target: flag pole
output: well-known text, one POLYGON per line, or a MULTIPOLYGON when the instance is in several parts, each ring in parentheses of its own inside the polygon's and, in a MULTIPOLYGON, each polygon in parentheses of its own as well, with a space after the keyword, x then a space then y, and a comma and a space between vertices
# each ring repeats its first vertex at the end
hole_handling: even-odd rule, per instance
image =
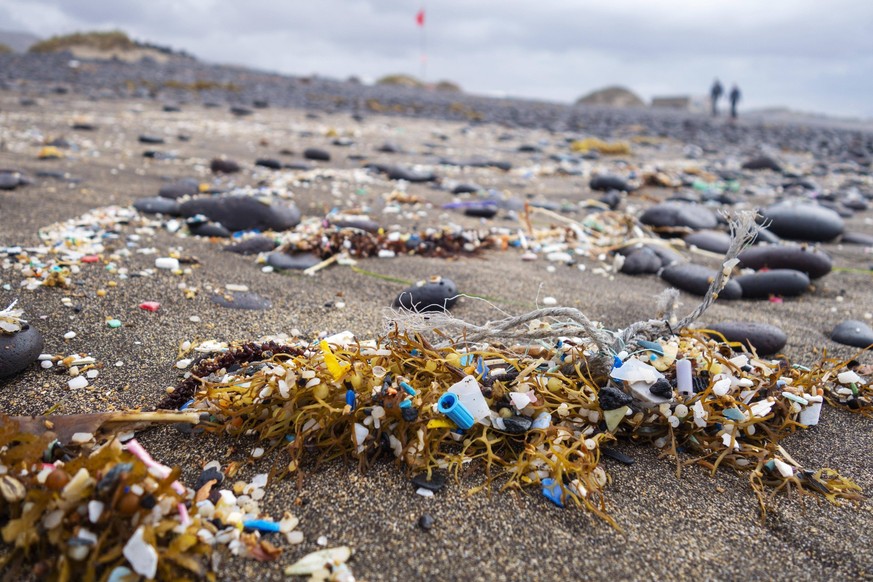
POLYGON ((426 10, 425 5, 423 2, 420 13, 422 17, 421 19, 420 52, 421 78, 422 83, 426 84, 427 55, 426 32, 426 10))

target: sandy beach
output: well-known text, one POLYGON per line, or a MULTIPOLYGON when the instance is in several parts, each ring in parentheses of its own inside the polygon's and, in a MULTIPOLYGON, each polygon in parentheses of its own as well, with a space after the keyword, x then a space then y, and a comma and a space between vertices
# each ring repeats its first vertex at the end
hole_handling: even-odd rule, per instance
MULTIPOLYGON (((568 154, 567 133, 506 125, 381 115, 270 107, 242 117, 192 102, 166 113, 158 99, 88 99, 77 93, 40 95, 36 106, 21 105, 21 90, 0 91, 0 168, 12 168, 34 179, 31 184, 0 193, 0 247, 38 246, 40 230, 105 206, 126 207, 176 179, 193 178, 221 189, 274 184, 281 178, 304 218, 322 217, 332 209, 369 209, 373 221, 406 229, 453 222, 473 229, 520 226, 503 211, 487 222, 440 206, 458 198, 434 183, 402 185, 361 169, 365 162, 419 164, 448 182, 472 183, 526 200, 545 200, 576 209, 570 218, 582 221, 581 201, 601 196, 587 186, 592 171, 623 172, 712 166, 712 160, 739 166, 743 144, 688 160, 683 140, 654 135, 614 120, 615 138, 638 136, 631 155, 583 161, 581 175, 563 173, 549 154, 568 154), (300 163, 306 147, 327 148, 331 162, 309 162, 312 172, 255 167, 257 157, 300 163), (477 157, 510 162, 513 168, 440 166, 436 159, 477 157), (36 156, 46 142, 62 136, 69 143, 61 159, 41 160, 36 156), (210 173, 209 161, 219 156, 240 162, 243 171, 226 176, 210 173), (399 188, 419 202, 386 213, 386 196, 399 188), (155 147, 136 142, 139 135, 162 135, 166 143, 155 147), (147 149, 171 153, 170 160, 142 156, 147 149), (377 152, 386 141, 397 145, 402 153, 377 152), (74 123, 94 124, 94 131, 73 131, 74 123), (538 144, 536 153, 518 151, 522 144, 538 144), (331 145, 337 138, 347 138, 351 145, 331 145)), ((219 580, 283 580, 283 567, 319 547, 320 535, 329 546, 348 545, 355 552, 348 564, 358 580, 759 579, 873 579, 873 515, 867 502, 836 507, 819 497, 780 494, 769 500, 765 520, 745 474, 688 467, 677 479, 676 464, 652 448, 622 441, 615 447, 635 460, 631 466, 603 459, 612 480, 606 490, 609 511, 622 531, 581 510, 556 508, 536 489, 466 495, 482 478, 475 465, 431 499, 420 497, 401 468, 384 461, 363 475, 352 461, 305 466, 301 489, 294 478, 270 483, 261 508, 273 516, 290 509, 299 519, 305 542, 285 548, 278 562, 262 563, 223 555, 216 573, 219 580), (430 532, 416 526, 423 513, 436 519, 430 532)), ((435 275, 451 278, 465 296, 451 311, 457 318, 479 322, 532 310, 549 297, 615 329, 653 315, 655 297, 668 285, 656 275, 634 277, 612 271, 612 256, 579 260, 573 266, 546 260, 524 261, 520 249, 486 250, 478 256, 446 259, 412 256, 358 261, 357 269, 335 264, 314 274, 264 272, 254 257, 223 252, 227 240, 174 234, 162 227, 123 227, 115 249, 125 248, 127 234, 139 233, 137 244, 119 263, 130 274, 153 268, 155 258, 175 252, 192 260, 183 276, 156 269, 150 276, 122 278, 102 260, 81 266, 70 288, 20 288, 22 276, 13 269, 0 270, 0 306, 17 299, 31 324, 43 334, 47 354, 88 353, 103 367, 87 389, 69 390, 68 375, 34 365, 0 383, 0 410, 11 415, 66 414, 154 407, 184 373, 174 366, 181 342, 251 340, 297 330, 307 338, 349 330, 360 338, 373 338, 389 330, 391 300, 407 285, 435 275), (208 298, 228 285, 241 285, 272 302, 267 310, 225 309, 208 298), (155 313, 138 308, 144 300, 161 303, 155 313), (122 322, 117 329, 105 325, 108 317, 122 322), (180 285, 198 291, 189 299, 180 285)), ((796 363, 811 365, 826 355, 848 359, 858 351, 829 340, 830 330, 843 319, 865 319, 873 310, 869 253, 864 247, 825 243, 836 267, 806 294, 779 302, 747 300, 716 302, 700 324, 745 320, 778 325, 789 337, 783 353, 796 363)), ((784 446, 804 466, 836 468, 869 493, 873 488, 871 419, 825 406, 820 425, 786 439, 784 446)), ((208 435, 185 435, 169 426, 141 432, 139 440, 162 463, 181 466, 183 482, 194 482, 206 461, 243 461, 240 479, 270 470, 270 458, 249 462, 250 442, 208 435)), ((674 194, 676 189, 646 186, 622 197, 622 210, 633 214, 674 194)), ((806 151, 781 150, 783 160, 805 172, 820 162, 806 151)), ((869 210, 846 219, 847 229, 873 234, 869 210)), ((752 175, 738 179, 744 188, 780 181, 752 175)), ((700 299, 682 293, 680 313, 689 311, 700 299)), ((770 198, 749 196, 738 205, 750 207, 770 198)), ((546 215, 533 215, 536 225, 551 224, 546 215)), ((700 255, 696 259, 716 266, 719 260, 700 255)))

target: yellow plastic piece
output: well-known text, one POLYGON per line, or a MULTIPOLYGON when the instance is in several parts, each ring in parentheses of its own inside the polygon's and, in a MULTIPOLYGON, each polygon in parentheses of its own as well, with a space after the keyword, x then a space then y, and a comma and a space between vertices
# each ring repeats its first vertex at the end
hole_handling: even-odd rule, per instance
POLYGON ((667 343, 661 343, 664 354, 651 361, 651 365, 661 372, 665 371, 672 366, 678 353, 678 346, 667 343))
POLYGON ((427 427, 428 429, 447 428, 454 428, 456 427, 455 423, 447 419, 432 419, 428 421, 427 427))
POLYGON ((328 370, 336 381, 340 380, 349 368, 350 364, 347 362, 340 362, 332 352, 327 341, 321 340, 319 345, 323 353, 324 361, 328 370))
POLYGON ((53 159, 62 158, 63 154, 57 147, 51 146, 45 146, 39 151, 38 156, 39 159, 53 159))
POLYGON ((570 145, 570 149, 575 152, 581 153, 585 153, 591 150, 594 150, 605 155, 627 155, 631 154, 631 149, 629 143, 620 141, 618 142, 606 142, 596 138, 585 138, 585 139, 573 141, 570 145))

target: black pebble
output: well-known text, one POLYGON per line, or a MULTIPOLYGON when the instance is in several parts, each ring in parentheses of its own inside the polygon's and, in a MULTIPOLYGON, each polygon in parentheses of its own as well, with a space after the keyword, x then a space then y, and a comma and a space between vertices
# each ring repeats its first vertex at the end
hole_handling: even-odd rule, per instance
POLYGON ((791 244, 783 245, 762 245, 750 247, 744 250, 739 254, 740 266, 756 270, 765 269, 789 269, 806 273, 810 279, 817 279, 829 273, 832 269, 833 263, 829 255, 817 249, 791 244))
POLYGON ((632 190, 627 181, 620 177, 606 174, 608 175, 596 175, 592 177, 589 183, 589 187, 593 190, 606 192, 614 190, 628 192, 632 190))
POLYGON ((451 308, 457 301, 457 287, 451 279, 442 278, 437 281, 430 281, 421 286, 412 286, 402 291, 395 299, 393 303, 393 308, 401 308, 413 311, 442 311, 451 308))
POLYGON ((264 310, 269 309, 273 306, 270 300, 251 292, 237 292, 227 293, 231 298, 230 300, 223 294, 214 293, 210 296, 210 300, 219 306, 231 309, 254 310, 264 310))
POLYGON ((525 416, 517 415, 503 419, 504 427, 504 432, 512 434, 521 434, 529 430, 533 422, 531 418, 525 416))
POLYGON ((417 487, 425 488, 434 492, 439 492, 446 486, 446 476, 437 472, 432 472, 430 481, 427 478, 427 472, 415 475, 410 481, 417 487))
POLYGON ((280 270, 304 270, 320 263, 321 261, 320 257, 311 253, 298 253, 290 255, 283 252, 271 252, 266 258, 268 265, 280 270))
POLYGON ((22 330, 11 334, 0 332, 0 378, 11 376, 20 372, 36 361, 43 348, 43 336, 35 327, 25 324, 22 330))
POLYGON ((873 330, 869 325, 862 321, 856 320, 846 320, 837 325, 833 330, 831 334, 831 339, 836 342, 845 345, 861 348, 866 348, 873 344, 873 330))
POLYGON ((256 235, 235 244, 224 247, 223 250, 229 252, 244 255, 252 255, 272 251, 277 245, 276 241, 266 236, 256 235))
POLYGON ((305 159, 320 161, 330 161, 331 158, 330 153, 325 150, 318 148, 308 148, 304 150, 303 155, 305 159))
POLYGON ((741 287, 743 299, 766 299, 772 296, 782 296, 789 297, 798 296, 806 292, 810 284, 810 280, 805 273, 788 269, 773 269, 775 270, 757 272, 753 274, 739 276, 733 280, 741 287))
POLYGON ((601 409, 605 411, 617 409, 630 404, 633 400, 633 398, 620 389, 608 385, 600 388, 598 398, 601 409))
POLYGON ((179 214, 179 203, 172 199, 163 197, 150 197, 137 200, 133 203, 134 208, 141 212, 148 214, 166 214, 171 216, 175 216, 179 214))
POLYGON ((282 163, 278 160, 265 158, 260 158, 255 161, 255 165, 275 170, 279 170, 283 167, 282 163))
POLYGON ((227 174, 240 172, 241 168, 240 166, 236 161, 225 159, 215 158, 210 163, 210 168, 213 173, 222 173, 227 174))
POLYGON ((205 485, 209 480, 217 480, 216 486, 221 484, 224 479, 224 474, 218 469, 214 467, 210 467, 210 468, 202 472, 198 478, 193 491, 197 491, 205 485))
POLYGON ((650 274, 656 273, 662 266, 661 258, 650 248, 645 247, 634 250, 626 256, 621 268, 621 272, 629 275, 650 274))
POLYGON ((708 328, 719 333, 729 342, 739 342, 749 347, 753 347, 760 356, 767 356, 778 353, 786 345, 787 337, 784 331, 776 326, 760 323, 737 321, 730 321, 711 325, 708 328))
POLYGON ((431 515, 427 514, 422 514, 418 521, 418 527, 425 531, 430 531, 435 523, 435 519, 431 515))
MULTIPOLYGON (((717 275, 717 271, 704 266, 691 263, 681 263, 665 267, 661 273, 661 277, 669 283, 679 289, 698 296, 705 296, 713 278, 717 275)), ((742 295, 742 287, 734 280, 729 280, 725 286, 719 294, 719 299, 728 300, 740 299, 742 295)))

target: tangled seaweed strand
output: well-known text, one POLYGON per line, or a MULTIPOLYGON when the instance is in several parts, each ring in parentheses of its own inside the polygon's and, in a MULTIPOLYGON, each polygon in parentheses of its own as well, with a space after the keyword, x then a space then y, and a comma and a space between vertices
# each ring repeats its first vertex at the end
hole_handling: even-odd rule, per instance
MULTIPOLYGON (((233 554, 265 561, 276 559, 282 551, 256 532, 243 532, 244 520, 261 517, 256 501, 239 502, 230 491, 217 489, 215 479, 199 482, 197 492, 185 487, 178 481, 182 469, 161 466, 134 440, 123 443, 116 437, 97 445, 61 445, 48 433, 37 435, 23 429, 17 420, 0 414, 0 535, 5 546, 0 554, 0 575, 5 580, 25 578, 24 567, 29 565, 33 576, 63 581, 78 580, 87 581, 128 578, 135 574, 162 580, 201 580, 215 567, 211 559, 216 544, 226 544, 233 554)), ((287 513, 279 531, 289 532, 296 524, 296 518, 287 513)), ((245 491, 254 491, 268 480, 266 474, 246 485, 245 491)))
POLYGON ((290 458, 286 466, 273 469, 278 476, 297 471, 304 453, 318 450, 318 459, 353 458, 365 469, 380 455, 389 454, 410 472, 446 470, 458 477, 466 465, 479 462, 484 470, 484 483, 475 490, 500 482, 502 489, 542 484, 548 478, 561 485, 561 501, 583 507, 617 527, 608 513, 604 492, 610 478, 599 464, 602 443, 622 437, 651 443, 677 462, 677 468, 696 463, 714 471, 722 465, 750 473, 750 483, 765 510, 765 487, 780 490, 793 485, 799 491, 821 494, 832 502, 863 499, 857 484, 829 469, 810 471, 798 465, 780 446, 780 441, 801 427, 802 411, 821 405, 821 384, 828 371, 818 368, 809 372, 751 355, 732 356, 730 346, 703 335, 686 334, 662 339, 648 351, 628 356, 622 366, 646 366, 668 386, 668 393, 656 403, 629 402, 618 407, 602 397, 605 386, 619 386, 632 394, 638 381, 623 382, 612 379, 590 367, 587 358, 597 346, 567 337, 550 347, 517 351, 495 345, 434 347, 420 337, 395 331, 382 341, 363 344, 307 346, 302 355, 276 355, 231 373, 221 370, 202 382, 191 407, 211 415, 205 429, 237 436, 254 435, 272 450, 285 450, 290 458), (488 405, 489 414, 464 432, 434 407, 441 394, 467 376, 474 376, 488 405), (697 393, 684 396, 675 391, 675 360, 689 359, 697 371, 697 393), (682 462, 678 450, 689 450, 695 457, 682 462))
POLYGON ((0 466, 5 470, 0 482, 0 520, 3 542, 12 547, 0 560, 0 572, 13 578, 25 560, 35 563, 33 572, 39 576, 48 575, 57 580, 97 580, 126 562, 123 552, 124 543, 140 528, 142 537, 155 547, 159 554, 158 575, 161 579, 196 579, 206 573, 204 557, 212 550, 196 536, 199 529, 216 532, 216 526, 197 514, 196 508, 184 519, 178 515, 178 505, 188 500, 173 487, 181 471, 176 467, 162 478, 154 476, 141 460, 129 452, 115 439, 89 452, 54 446, 49 438, 20 432, 16 421, 0 416, 0 466))

